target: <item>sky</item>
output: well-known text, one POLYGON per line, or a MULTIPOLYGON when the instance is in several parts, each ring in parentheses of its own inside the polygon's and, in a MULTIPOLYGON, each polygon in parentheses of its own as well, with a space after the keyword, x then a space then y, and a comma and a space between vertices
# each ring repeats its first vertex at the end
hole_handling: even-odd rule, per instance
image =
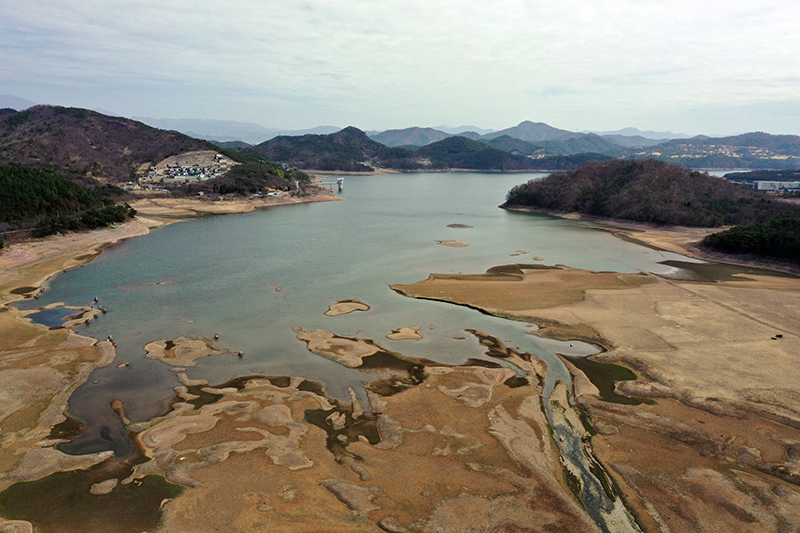
POLYGON ((691 134, 723 135, 757 131, 800 135, 800 2, 779 0, 239 0, 235 2, 195 0, 0 0, 0 92, 40 103, 91 108, 125 116, 229 120, 258 123, 266 127, 301 129, 320 125, 355 126, 365 130, 399 129, 412 126, 469 125, 499 130, 529 120, 568 130, 612 131, 626 127, 691 134))

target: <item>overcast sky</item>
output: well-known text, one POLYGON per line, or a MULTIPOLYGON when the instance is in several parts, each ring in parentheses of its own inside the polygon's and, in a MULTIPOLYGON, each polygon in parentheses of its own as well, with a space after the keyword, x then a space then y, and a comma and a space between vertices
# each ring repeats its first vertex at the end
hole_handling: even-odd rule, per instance
POLYGON ((205 118, 254 122, 270 127, 297 129, 319 125, 356 126, 364 130, 464 124, 499 130, 530 119, 568 130, 614 130, 626 127, 693 134, 726 134, 753 131, 800 134, 800 2, 781 0, 311 0, 238 0, 233 2, 201 0, 0 0, 0 92, 43 103, 100 109, 124 115, 160 118, 205 118))

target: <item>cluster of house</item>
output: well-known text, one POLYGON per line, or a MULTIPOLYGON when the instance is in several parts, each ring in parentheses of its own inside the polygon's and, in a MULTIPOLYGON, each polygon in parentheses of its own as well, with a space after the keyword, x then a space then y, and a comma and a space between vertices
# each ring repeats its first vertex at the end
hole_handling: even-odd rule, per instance
POLYGON ((152 165, 140 172, 137 185, 142 188, 183 185, 189 183, 197 183, 220 175, 226 172, 237 163, 225 156, 213 151, 189 152, 168 158, 155 165, 152 165))

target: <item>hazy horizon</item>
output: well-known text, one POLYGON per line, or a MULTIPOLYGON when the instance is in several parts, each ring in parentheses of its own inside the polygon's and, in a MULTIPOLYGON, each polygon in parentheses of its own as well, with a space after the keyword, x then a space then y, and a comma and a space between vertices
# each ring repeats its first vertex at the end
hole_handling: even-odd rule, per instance
POLYGON ((0 24, 0 92, 35 102, 98 109, 128 117, 227 120, 254 123, 270 128, 300 130, 328 124, 380 131, 414 126, 469 125, 500 131, 527 119, 571 131, 614 131, 626 128, 719 136, 755 131, 783 134, 800 134, 800 61, 796 53, 800 39, 793 25, 800 19, 800 5, 773 0, 647 1, 626 0, 610 3, 570 0, 556 4, 535 0, 508 0, 489 3, 446 0, 330 3, 319 0, 300 2, 243 2, 222 5, 174 0, 166 3, 146 0, 125 6, 92 0, 76 4, 62 0, 46 0, 26 4, 0 0, 6 9, 0 24))

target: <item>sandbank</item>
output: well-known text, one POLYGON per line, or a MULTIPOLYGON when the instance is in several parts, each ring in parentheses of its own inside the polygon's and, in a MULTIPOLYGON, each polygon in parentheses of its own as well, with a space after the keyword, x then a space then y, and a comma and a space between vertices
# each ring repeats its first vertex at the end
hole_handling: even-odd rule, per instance
MULTIPOLYGON (((561 267, 533 269, 518 265, 475 276, 431 275, 427 281, 392 288, 409 296, 447 301, 544 326, 533 335, 582 338, 605 348, 592 360, 620 364, 640 374, 638 380, 617 382, 617 394, 654 400, 634 406, 600 400, 596 387, 586 386, 587 376, 570 364, 579 400, 598 433, 590 439, 596 456, 609 471, 644 530, 774 530, 780 524, 800 525, 800 462, 795 451, 800 441, 800 366, 796 365, 800 346, 800 278, 743 268, 727 265, 703 281, 662 278, 651 274, 614 274, 589 272, 561 267)), ((689 232, 635 229, 634 238, 671 251, 697 256, 702 254, 695 244, 707 230, 689 232)))
POLYGON ((414 325, 416 326, 404 327, 392 330, 393 331, 385 336, 391 340, 418 340, 424 338, 418 332, 422 327, 418 325, 414 325))
POLYGON ((158 360, 174 367, 192 367, 196 365, 197 359, 223 354, 233 355, 225 350, 220 350, 213 348, 211 339, 179 337, 174 340, 163 340, 153 341, 145 345, 145 357, 158 360))
POLYGON ((323 193, 313 196, 292 196, 284 193, 274 197, 258 198, 227 198, 214 200, 202 198, 174 198, 155 196, 141 196, 129 204, 143 216, 170 221, 210 215, 244 213, 269 207, 302 203, 326 201, 336 201, 340 199, 330 194, 323 193))
POLYGON ((331 304, 324 314, 327 316, 339 316, 349 314, 358 311, 370 311, 370 306, 364 303, 354 300, 341 300, 334 304, 331 304))

